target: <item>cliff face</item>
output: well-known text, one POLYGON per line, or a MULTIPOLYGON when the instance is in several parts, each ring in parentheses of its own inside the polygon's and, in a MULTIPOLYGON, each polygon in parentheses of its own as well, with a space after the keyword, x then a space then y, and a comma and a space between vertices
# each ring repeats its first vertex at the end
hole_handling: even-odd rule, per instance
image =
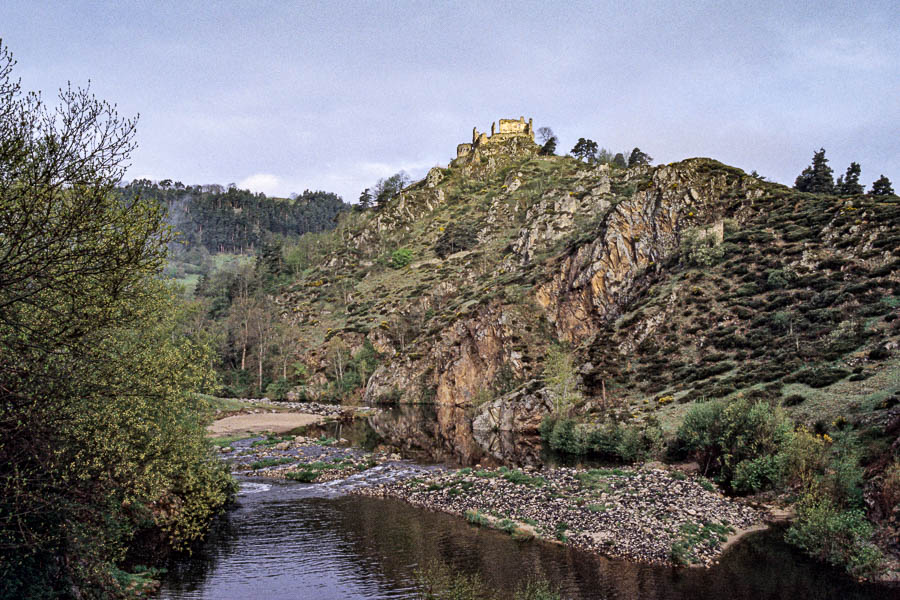
MULTIPOLYGON (((864 370, 896 372, 891 357, 897 344, 897 243, 898 204, 865 197, 846 199, 800 194, 708 159, 693 159, 664 166, 623 169, 584 164, 571 158, 536 156, 534 144, 515 137, 485 153, 472 151, 403 191, 380 211, 349 215, 334 233, 338 241, 323 264, 298 281, 282 299, 288 315, 299 324, 309 351, 307 363, 323 383, 329 379, 324 347, 342 338, 354 354, 366 338, 383 355, 360 391, 363 400, 437 403, 442 435, 449 436, 464 422, 480 430, 534 431, 553 401, 542 377, 546 352, 552 345, 567 344, 577 363, 585 415, 615 406, 637 420, 656 413, 678 415, 677 401, 752 393, 778 399, 795 382, 819 383, 809 371, 821 368, 853 370, 876 346, 886 362, 865 359, 864 370), (412 253, 412 264, 401 265, 392 258, 399 249, 412 253)), ((308 395, 320 394, 326 385, 306 387, 308 395)))

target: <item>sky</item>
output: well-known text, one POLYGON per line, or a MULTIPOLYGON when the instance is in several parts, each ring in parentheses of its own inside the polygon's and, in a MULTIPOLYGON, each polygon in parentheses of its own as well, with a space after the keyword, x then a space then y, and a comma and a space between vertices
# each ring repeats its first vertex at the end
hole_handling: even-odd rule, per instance
POLYGON ((18 62, 14 72, 26 90, 40 90, 48 103, 66 82, 90 88, 97 97, 115 103, 122 116, 139 116, 137 143, 126 178, 172 179, 187 184, 230 183, 278 197, 322 188, 355 202, 363 189, 402 169, 416 178, 454 158, 457 143, 470 141, 472 126, 485 131, 499 118, 533 117, 535 127, 551 126, 564 153, 584 136, 617 153, 640 147, 660 164, 704 155, 789 185, 822 146, 837 177, 853 161, 860 162, 865 186, 884 173, 900 189, 900 13, 895 0, 843 2, 768 1, 596 2, 445 2, 140 1, 102 2, 3 0, 0 4, 0 37, 18 62))

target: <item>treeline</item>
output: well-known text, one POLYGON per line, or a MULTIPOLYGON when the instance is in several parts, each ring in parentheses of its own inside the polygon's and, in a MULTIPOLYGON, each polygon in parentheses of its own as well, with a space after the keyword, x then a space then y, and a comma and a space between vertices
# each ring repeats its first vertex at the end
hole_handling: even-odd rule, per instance
MULTIPOLYGON (((801 192, 831 194, 842 196, 860 195, 866 193, 864 187, 860 182, 861 168, 859 163, 851 162, 844 175, 838 177, 836 182, 833 177, 833 170, 828 164, 824 147, 814 152, 812 163, 802 171, 795 181, 794 188, 801 192)), ((891 181, 882 173, 879 178, 873 182, 868 194, 876 196, 886 196, 895 195, 891 181)))
POLYGON ((177 241, 188 249, 201 246, 211 253, 223 252, 240 254, 255 252, 263 241, 273 234, 293 239, 308 232, 319 232, 332 229, 338 214, 350 207, 339 196, 331 192, 307 190, 291 199, 269 198, 265 194, 239 189, 232 185, 226 188, 218 184, 193 186, 167 180, 156 182, 139 178, 119 189, 127 203, 138 197, 158 202, 167 208, 169 222, 177 233, 177 241))

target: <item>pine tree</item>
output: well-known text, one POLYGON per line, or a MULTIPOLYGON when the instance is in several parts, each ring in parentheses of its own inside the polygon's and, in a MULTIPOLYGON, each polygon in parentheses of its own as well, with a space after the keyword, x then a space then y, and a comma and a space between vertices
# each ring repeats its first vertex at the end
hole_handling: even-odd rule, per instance
POLYGON ((895 195, 892 185, 889 179, 882 174, 879 179, 872 183, 872 188, 868 194, 879 196, 895 195))
POLYGON ((366 188, 360 195, 359 200, 359 204, 363 209, 367 209, 372 206, 373 202, 373 198, 370 192, 370 188, 366 188))
POLYGON ((632 151, 629 158, 628 165, 630 167, 634 167, 640 165, 649 165, 653 159, 647 154, 643 152, 636 146, 632 151))
POLYGON ((813 158, 812 165, 808 167, 799 175, 795 181, 795 189, 802 192, 815 193, 834 193, 833 170, 828 166, 824 148, 820 148, 820 150, 815 152, 813 158))
POLYGON ((571 151, 572 154, 582 160, 590 162, 595 158, 598 148, 598 144, 590 139, 583 138, 579 138, 576 144, 571 151))
POLYGON ((844 176, 839 177, 835 185, 835 191, 842 196, 850 196, 864 193, 864 188, 859 182, 861 168, 859 164, 852 161, 844 176))

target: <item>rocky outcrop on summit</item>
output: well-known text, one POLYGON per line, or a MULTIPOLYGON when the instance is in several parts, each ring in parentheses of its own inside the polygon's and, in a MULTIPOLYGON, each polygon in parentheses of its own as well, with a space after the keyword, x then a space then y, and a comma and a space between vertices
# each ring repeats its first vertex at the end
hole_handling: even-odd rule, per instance
MULTIPOLYGON (((554 270, 551 280, 536 288, 535 297, 555 326, 559 337, 570 342, 581 342, 594 334, 601 323, 614 320, 641 289, 641 277, 648 271, 657 269, 677 254, 682 233, 690 227, 702 227, 722 217, 726 208, 720 200, 727 187, 724 181, 701 180, 689 163, 679 167, 663 167, 653 170, 645 170, 650 179, 641 184, 646 187, 613 207, 598 226, 596 239, 572 250, 554 270)), ((598 212, 604 209, 601 195, 595 204, 598 212)))

